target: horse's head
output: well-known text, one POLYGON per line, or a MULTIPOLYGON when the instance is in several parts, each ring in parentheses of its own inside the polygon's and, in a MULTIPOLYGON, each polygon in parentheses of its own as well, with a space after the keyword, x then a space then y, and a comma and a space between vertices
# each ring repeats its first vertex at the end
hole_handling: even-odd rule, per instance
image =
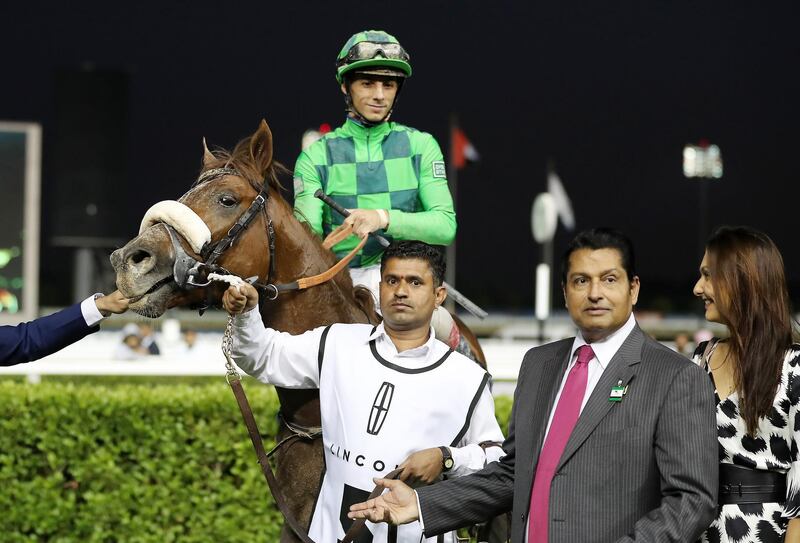
POLYGON ((206 286, 208 272, 225 270, 244 278, 257 276, 262 283, 268 280, 270 256, 267 211, 270 187, 275 189, 278 185, 272 158, 272 137, 268 125, 263 120, 258 129, 251 137, 241 141, 231 153, 209 151, 204 142, 203 169, 195 185, 177 201, 159 202, 148 211, 142 222, 139 235, 111 255, 119 290, 132 300, 130 308, 140 314, 150 317, 158 317, 171 307, 218 303, 226 284, 216 283, 206 286))

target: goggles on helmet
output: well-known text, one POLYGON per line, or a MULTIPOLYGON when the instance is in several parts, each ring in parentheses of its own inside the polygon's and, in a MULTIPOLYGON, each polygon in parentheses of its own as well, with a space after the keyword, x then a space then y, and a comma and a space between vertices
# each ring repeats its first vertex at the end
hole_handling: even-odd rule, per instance
POLYGON ((362 60, 374 59, 380 55, 384 58, 409 62, 410 56, 399 43, 380 43, 363 41, 356 44, 349 50, 346 56, 338 60, 337 66, 341 66, 362 60))

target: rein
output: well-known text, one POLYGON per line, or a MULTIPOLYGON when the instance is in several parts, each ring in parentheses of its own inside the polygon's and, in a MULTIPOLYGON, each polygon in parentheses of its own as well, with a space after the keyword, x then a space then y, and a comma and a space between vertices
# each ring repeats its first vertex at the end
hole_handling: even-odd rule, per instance
POLYGON ((232 327, 233 317, 229 316, 227 327, 223 337, 222 350, 227 361, 226 366, 227 371, 226 378, 236 399, 250 438, 255 450, 261 470, 276 504, 283 515, 287 523, 296 536, 304 543, 315 543, 307 534, 290 510, 279 487, 278 482, 269 463, 269 456, 266 451, 256 421, 241 383, 241 377, 234 365, 231 357, 232 337, 232 327))
MULTIPOLYGON (((279 284, 255 285, 261 287, 266 293, 266 299, 271 301, 276 299, 280 293, 296 290, 303 290, 327 282, 348 265, 349 263, 363 247, 367 240, 365 236, 347 255, 326 271, 313 276, 301 278, 289 283, 279 284)), ((347 224, 342 224, 327 237, 323 243, 323 247, 329 249, 341 240, 352 234, 352 227, 347 224)))

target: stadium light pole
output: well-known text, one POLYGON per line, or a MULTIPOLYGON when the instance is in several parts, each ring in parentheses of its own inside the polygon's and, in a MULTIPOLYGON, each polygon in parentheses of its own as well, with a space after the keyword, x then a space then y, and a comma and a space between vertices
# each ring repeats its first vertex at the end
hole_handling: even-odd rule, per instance
POLYGON ((702 140, 697 144, 687 144, 683 150, 683 172, 686 179, 699 179, 699 192, 698 203, 699 207, 698 242, 699 255, 702 256, 708 234, 708 182, 715 179, 721 179, 723 175, 723 166, 720 148, 716 145, 710 144, 707 140, 702 140))
POLYGON ((531 218, 531 224, 533 236, 536 242, 540 244, 540 262, 536 267, 535 290, 535 315, 538 322, 538 342, 543 343, 545 339, 544 334, 545 321, 550 317, 553 258, 553 240, 558 220, 558 212, 555 198, 548 192, 544 192, 537 195, 532 205, 531 218))

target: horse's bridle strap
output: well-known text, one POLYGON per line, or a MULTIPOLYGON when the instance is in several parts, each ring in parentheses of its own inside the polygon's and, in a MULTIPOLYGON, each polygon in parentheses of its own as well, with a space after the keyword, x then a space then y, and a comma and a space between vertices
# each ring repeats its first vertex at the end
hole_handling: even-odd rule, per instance
POLYGON ((333 231, 323 240, 323 248, 330 250, 337 244, 352 234, 352 226, 347 223, 343 223, 333 231))
MULTIPOLYGON (((328 270, 322 273, 313 276, 301 278, 293 282, 289 283, 272 285, 266 285, 266 290, 270 292, 268 299, 275 299, 279 293, 295 290, 303 290, 327 282, 346 267, 349 263, 364 246, 367 241, 366 235, 349 253, 328 270)), ((323 245, 327 248, 334 245, 343 239, 352 234, 352 228, 349 224, 344 224, 339 227, 327 237, 323 245)))
POLYGON ((300 289, 303 289, 318 285, 328 281, 349 264, 349 263, 363 247, 367 241, 366 235, 350 252, 327 271, 311 277, 299 279, 297 282, 300 289))
MULTIPOLYGON (((289 283, 279 284, 270 283, 275 271, 275 238, 274 227, 267 214, 266 219, 269 256, 269 270, 266 283, 257 285, 266 293, 267 300, 274 300, 283 292, 306 289, 329 281, 346 266, 364 246, 367 240, 366 236, 343 258, 325 272, 309 277, 302 278, 289 283)), ((201 250, 202 265, 207 269, 212 270, 216 269, 215 263, 224 252, 233 245, 239 236, 243 233, 262 210, 266 212, 266 206, 269 196, 269 188, 268 181, 264 180, 260 191, 248 208, 230 228, 225 236, 214 244, 209 244, 201 250)), ((329 249, 352 234, 352 226, 346 223, 341 225, 324 240, 323 247, 329 249)), ((201 183, 217 177, 228 175, 242 175, 233 168, 219 168, 204 172, 196 183, 201 183)))
POLYGON ((304 543, 315 543, 309 536, 294 516, 286 503, 283 493, 279 489, 278 482, 269 463, 268 457, 250 405, 239 378, 229 380, 231 388, 239 406, 243 419, 256 452, 259 464, 275 502, 294 534, 304 543))
POLYGON ((205 260, 205 264, 209 266, 213 265, 220 256, 234 243, 237 238, 249 225, 257 215, 265 206, 268 196, 268 189, 266 185, 251 203, 249 207, 231 227, 225 236, 215 244, 210 254, 205 260))

